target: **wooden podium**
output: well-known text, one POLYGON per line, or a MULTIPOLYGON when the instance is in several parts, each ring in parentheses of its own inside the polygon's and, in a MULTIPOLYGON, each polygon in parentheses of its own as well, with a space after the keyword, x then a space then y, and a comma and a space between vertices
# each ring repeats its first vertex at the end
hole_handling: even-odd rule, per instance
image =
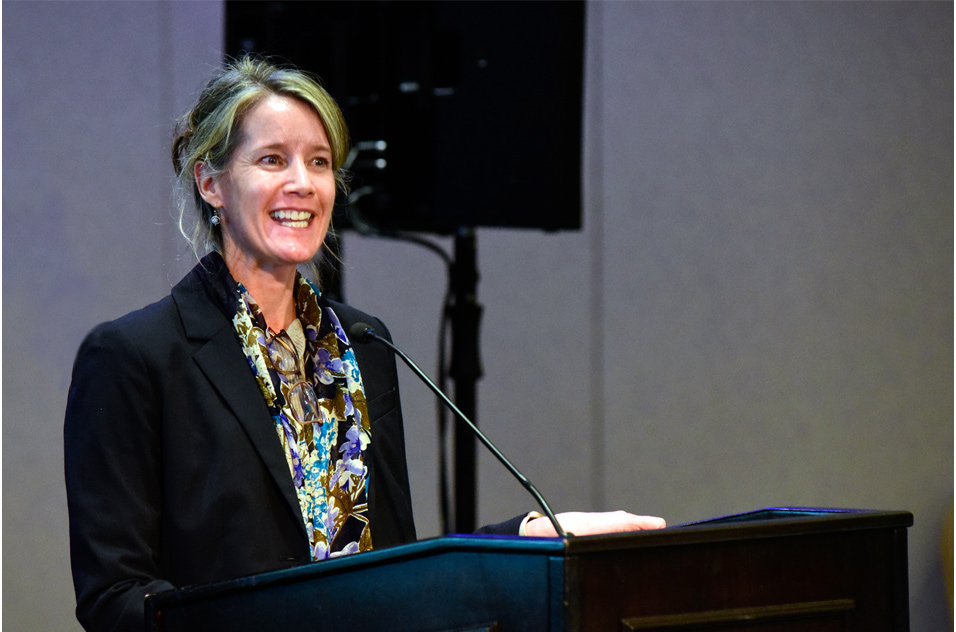
POLYGON ((444 537, 230 581, 159 593, 146 599, 147 631, 293 631, 376 630, 428 632, 513 631, 669 631, 706 630, 759 632, 908 631, 907 528, 913 524, 910 513, 837 509, 770 508, 651 532, 561 539, 473 536, 444 537))

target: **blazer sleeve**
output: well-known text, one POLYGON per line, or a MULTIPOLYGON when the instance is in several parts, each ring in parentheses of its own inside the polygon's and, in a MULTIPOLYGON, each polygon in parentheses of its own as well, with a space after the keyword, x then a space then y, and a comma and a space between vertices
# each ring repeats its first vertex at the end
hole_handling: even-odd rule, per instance
POLYGON ((159 563, 161 532, 161 418, 153 377, 132 341, 126 339, 121 328, 110 322, 93 330, 81 345, 74 366, 64 423, 65 474, 70 526, 70 544, 77 603, 77 617, 86 630, 119 630, 142 629, 145 595, 174 587, 160 578, 159 563))
POLYGON ((519 535, 520 526, 528 514, 523 514, 502 522, 483 526, 477 529, 474 533, 488 535, 508 535, 515 536, 519 535))

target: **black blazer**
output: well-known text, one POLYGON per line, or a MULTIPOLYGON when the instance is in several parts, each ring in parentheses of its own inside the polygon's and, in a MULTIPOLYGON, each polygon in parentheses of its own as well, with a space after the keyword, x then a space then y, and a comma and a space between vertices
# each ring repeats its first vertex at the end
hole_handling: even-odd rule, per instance
MULTIPOLYGON (((94 329, 83 342, 75 362, 65 418, 65 472, 69 506, 71 554, 79 620, 89 630, 143 630, 144 596, 171 588, 216 581, 298 565, 310 560, 309 546, 291 476, 272 421, 230 321, 208 294, 194 269, 162 301, 94 329)), ((368 455, 370 522, 376 549, 415 540, 395 360, 381 345, 356 345, 354 349, 364 382, 372 431, 368 455)), ((361 320, 388 334, 380 321, 342 304, 332 304, 345 329, 361 320)))

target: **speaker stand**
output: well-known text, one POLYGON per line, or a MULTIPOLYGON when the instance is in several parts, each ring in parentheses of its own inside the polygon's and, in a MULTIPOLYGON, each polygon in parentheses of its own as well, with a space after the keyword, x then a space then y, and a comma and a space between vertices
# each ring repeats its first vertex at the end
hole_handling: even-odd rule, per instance
MULTIPOLYGON (((477 301, 477 285, 479 277, 477 266, 476 237, 474 228, 460 228, 455 235, 454 246, 454 259, 451 275, 451 289, 453 300, 450 317, 452 346, 449 375, 455 382, 454 395, 456 404, 464 414, 477 424, 476 397, 477 382, 483 374, 479 354, 479 330, 482 308, 477 301)), ((476 527, 476 439, 464 423, 455 417, 453 438, 454 454, 454 499, 453 530, 458 533, 472 533, 476 527)))

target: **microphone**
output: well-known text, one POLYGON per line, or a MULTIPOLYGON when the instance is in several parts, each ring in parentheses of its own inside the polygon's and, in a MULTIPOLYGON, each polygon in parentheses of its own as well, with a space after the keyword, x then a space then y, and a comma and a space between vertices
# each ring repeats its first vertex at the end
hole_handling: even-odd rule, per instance
POLYGON ((380 336, 367 323, 357 322, 349 328, 349 340, 362 343, 377 342, 386 347, 403 360, 408 367, 464 422, 471 431, 489 450, 536 500, 552 524, 559 537, 566 538, 570 535, 563 530, 547 502, 534 485, 523 475, 455 404, 451 400, 404 352, 388 340, 380 336))

